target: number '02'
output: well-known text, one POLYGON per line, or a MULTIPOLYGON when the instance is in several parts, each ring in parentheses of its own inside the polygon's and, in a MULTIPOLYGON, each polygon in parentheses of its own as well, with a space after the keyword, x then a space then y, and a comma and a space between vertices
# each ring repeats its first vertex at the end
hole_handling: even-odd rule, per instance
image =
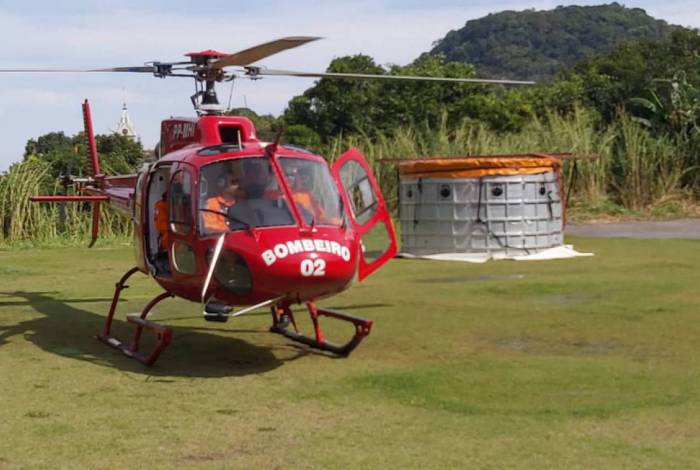
POLYGON ((317 277, 321 276, 325 276, 325 272, 326 264, 325 260, 321 259, 312 260, 310 259, 305 259, 301 261, 300 268, 301 275, 306 277, 310 277, 314 276, 317 277))

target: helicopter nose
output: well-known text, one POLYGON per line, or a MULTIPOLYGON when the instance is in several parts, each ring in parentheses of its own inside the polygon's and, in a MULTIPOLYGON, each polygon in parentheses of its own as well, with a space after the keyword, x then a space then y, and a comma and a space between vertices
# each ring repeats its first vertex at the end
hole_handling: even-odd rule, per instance
POLYGON ((224 249, 221 253, 214 270, 213 275, 221 286, 228 292, 238 296, 245 296, 250 294, 253 288, 253 274, 248 264, 243 257, 234 250, 224 249))
POLYGON ((311 253, 304 256, 296 256, 285 259, 277 260, 269 266, 264 266, 261 278, 267 279, 266 284, 280 295, 289 295, 303 299, 310 299, 343 290, 353 278, 355 273, 355 266, 351 263, 351 259, 333 258, 316 253, 311 253))
MULTIPOLYGON (((281 297, 300 300, 310 300, 343 291, 354 278, 357 266, 357 246, 353 241, 342 238, 340 234, 328 229, 319 230, 315 238, 301 238, 292 228, 280 234, 281 228, 276 231, 258 233, 256 237, 248 231, 237 231, 228 234, 222 242, 220 255, 213 273, 217 285, 216 297, 231 303, 255 303, 281 297)), ((211 265, 216 249, 211 247, 208 264, 211 265)))

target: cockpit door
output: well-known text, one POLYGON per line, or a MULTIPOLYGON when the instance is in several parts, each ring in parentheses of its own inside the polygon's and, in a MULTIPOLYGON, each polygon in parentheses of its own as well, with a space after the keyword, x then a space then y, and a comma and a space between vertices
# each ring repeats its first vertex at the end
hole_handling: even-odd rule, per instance
POLYGON ((340 191, 348 216, 354 229, 357 233, 361 245, 358 273, 359 280, 363 280, 395 255, 397 251, 397 246, 395 234, 389 213, 379 187, 365 159, 357 149, 352 148, 342 155, 331 167, 331 171, 340 191))
POLYGON ((175 280, 188 278, 199 273, 194 248, 196 240, 195 225, 196 190, 194 169, 187 164, 179 163, 172 173, 168 190, 168 223, 169 269, 175 280))
POLYGON ((148 272, 148 266, 146 254, 147 243, 146 238, 146 230, 145 217, 148 212, 146 206, 148 199, 146 193, 147 181, 149 177, 148 167, 144 167, 138 173, 136 186, 134 194, 134 201, 132 217, 132 221, 134 225, 134 229, 133 233, 136 262, 136 266, 143 272, 148 272))

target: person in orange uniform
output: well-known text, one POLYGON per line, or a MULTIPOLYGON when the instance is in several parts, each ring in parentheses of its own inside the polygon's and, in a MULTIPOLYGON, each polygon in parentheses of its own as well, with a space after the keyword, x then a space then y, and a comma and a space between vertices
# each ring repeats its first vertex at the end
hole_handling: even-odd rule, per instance
POLYGON ((305 219, 308 217, 307 223, 327 223, 323 207, 318 202, 312 193, 311 186, 313 183, 313 177, 303 168, 294 168, 287 177, 290 184, 290 188, 293 194, 293 198, 298 207, 302 208, 307 212, 301 212, 305 219))
POLYGON ((162 251, 167 251, 168 247, 168 211, 167 194, 165 191, 161 198, 155 203, 154 210, 154 223, 157 233, 158 231, 159 249, 162 251))
POLYGON ((207 210, 202 213, 204 227, 207 232, 223 232, 228 230, 227 219, 228 209, 235 203, 239 196, 240 190, 240 186, 236 178, 231 174, 227 174, 221 184, 223 188, 220 194, 208 198, 205 206, 207 210))

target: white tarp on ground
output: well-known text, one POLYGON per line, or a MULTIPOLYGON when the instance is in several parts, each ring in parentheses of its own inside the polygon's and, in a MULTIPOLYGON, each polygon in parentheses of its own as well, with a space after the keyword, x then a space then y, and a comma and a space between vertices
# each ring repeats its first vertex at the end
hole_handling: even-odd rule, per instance
POLYGON ((522 261, 550 260, 571 258, 583 256, 593 256, 593 253, 583 253, 575 251, 572 245, 562 245, 528 255, 508 255, 505 253, 445 253, 430 255, 419 256, 407 253, 399 253, 398 257, 413 259, 426 259, 437 260, 458 261, 476 263, 483 263, 491 259, 508 259, 522 261))

